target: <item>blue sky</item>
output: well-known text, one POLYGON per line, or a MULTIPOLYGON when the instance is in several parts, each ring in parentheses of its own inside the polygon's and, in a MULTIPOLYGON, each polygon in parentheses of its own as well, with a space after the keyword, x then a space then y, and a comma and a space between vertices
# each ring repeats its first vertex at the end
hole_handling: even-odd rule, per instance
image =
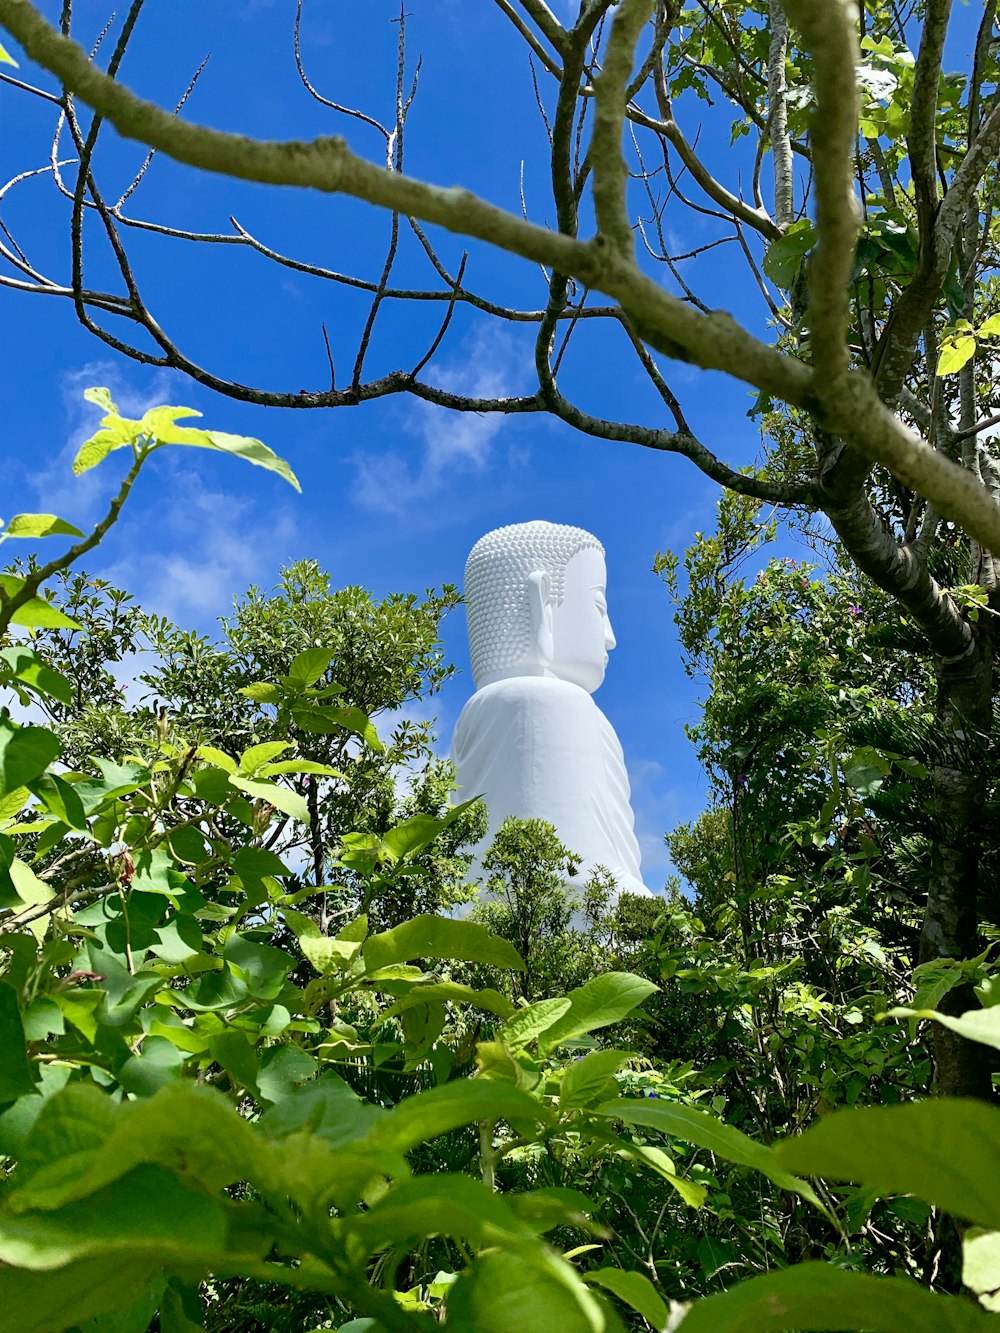
MULTIPOLYGON (((109 384, 125 411, 168 401, 198 407, 211 427, 258 436, 290 461, 303 485, 301 497, 273 476, 227 459, 181 451, 160 454, 143 477, 120 525, 89 565, 127 586, 146 607, 205 630, 249 582, 269 586, 284 562, 314 557, 339 584, 362 583, 378 595, 461 581, 465 556, 477 537, 494 526, 538 517, 595 531, 608 549, 610 611, 619 642, 598 700, 620 734, 630 772, 647 882, 659 888, 668 868, 662 832, 703 809, 707 789, 682 728, 697 715, 697 691, 682 670, 668 596, 650 568, 657 549, 685 547, 696 530, 712 527, 717 489, 686 460, 590 439, 544 417, 462 417, 404 397, 333 411, 290 411, 240 404, 179 376, 131 363, 81 330, 67 301, 0 290, 5 349, 0 379, 6 485, 3 514, 38 507, 85 525, 96 517, 119 472, 114 459, 80 482, 72 479, 69 460, 99 415, 79 397, 88 384, 109 384)), ((348 377, 367 300, 332 284, 281 268, 241 245, 206 246, 130 231, 127 238, 146 303, 187 354, 224 376, 273 389, 326 388, 325 320, 341 378, 348 377)), ((445 184, 459 183, 516 210, 522 166, 528 215, 550 222, 545 131, 535 107, 526 55, 498 10, 483 0, 411 4, 409 70, 422 53, 420 87, 407 133, 406 170, 445 184)), ((205 55, 212 56, 185 113, 208 124, 276 138, 339 132, 376 160, 383 150, 377 134, 316 105, 296 78, 292 47, 293 0, 214 3, 148 0, 121 77, 145 95, 172 105, 205 55)), ((133 216, 232 236, 230 215, 270 247, 340 271, 378 275, 389 220, 359 203, 211 179, 157 158, 131 201, 133 216)), ((383 0, 306 0, 302 43, 311 76, 325 95, 387 119, 392 111, 397 8, 383 0)), ((509 394, 530 388, 531 327, 490 325, 459 309, 436 364, 436 382, 458 391, 509 394)), ((567 395, 603 415, 662 424, 656 399, 621 338, 585 325, 560 379, 567 395)), ((734 466, 752 461, 760 444, 746 389, 719 376, 672 365, 668 377, 700 439, 734 466)), ((44 174, 20 185, 4 200, 2 217, 38 269, 63 282, 70 272, 68 207, 44 174)), ((0 87, 4 178, 48 162, 51 106, 0 87)), ((763 329, 759 297, 747 270, 722 246, 687 268, 702 297, 763 329)), ((416 363, 441 317, 438 307, 394 308, 380 321, 370 357, 371 373, 416 363)), ((466 283, 500 300, 537 307, 545 300, 539 271, 477 246, 471 253, 466 283)), ((471 686, 462 614, 445 624, 445 645, 461 672, 434 704, 443 749, 471 686)), ((696 100, 678 111, 691 138, 704 118, 701 149, 734 186, 740 156, 728 150, 728 121, 696 100)), ((143 153, 107 134, 96 163, 108 194, 126 186, 143 153)), ((98 230, 89 219, 85 266, 87 284, 122 289, 98 230)), ((716 234, 710 221, 679 206, 668 221, 678 250, 688 250, 716 234)), ((395 278, 402 285, 432 285, 427 261, 407 242, 395 278)), ((90 42, 108 17, 102 4, 77 0, 79 38, 90 42)), ((454 237, 438 237, 445 262, 456 268, 463 247, 454 237)))

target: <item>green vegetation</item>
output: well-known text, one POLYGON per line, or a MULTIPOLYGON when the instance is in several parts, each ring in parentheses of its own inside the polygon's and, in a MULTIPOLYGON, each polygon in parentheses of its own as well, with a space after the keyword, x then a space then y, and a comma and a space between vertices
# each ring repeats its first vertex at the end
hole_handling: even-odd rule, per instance
MULTIPOLYGON (((357 588, 334 594, 315 567, 295 566, 271 598, 251 588, 215 645, 143 615, 124 594, 69 569, 95 543, 52 515, 17 515, 8 536, 79 536, 64 557, 3 575, 3 684, 48 723, 0 719, 0 957, 0 1149, 7 1157, 0 1202, 0 1295, 13 1333, 287 1329, 666 1329, 992 1329, 1000 1284, 1000 1111, 982 1101, 925 1097, 931 1071, 919 1024, 936 1020, 985 1053, 1000 1048, 999 987, 987 959, 924 964, 909 983, 919 925, 917 874, 933 825, 926 796, 929 732, 919 719, 928 677, 898 681, 887 668, 893 633, 870 623, 849 579, 774 561, 750 584, 719 576, 721 552, 747 518, 739 504, 687 552, 684 595, 675 558, 661 558, 692 669, 705 672, 711 691, 695 737, 715 787, 710 812, 669 839, 694 896, 614 902, 605 877, 570 891, 573 857, 544 823, 507 821, 483 863, 489 896, 464 917, 446 911, 467 896, 463 848, 483 833, 481 810, 447 805, 448 779, 422 731, 403 725, 384 740, 372 718, 433 691, 445 676, 435 629, 454 592, 375 603, 357 588), (146 642, 159 653, 145 678, 153 704, 124 705, 108 663, 146 642), (952 991, 973 986, 982 1006, 958 1018, 935 1009, 952 991), (374 667, 387 641, 397 649, 383 673, 374 667)), ((133 453, 132 482, 149 451, 169 442, 177 409, 125 424, 97 393, 108 413, 97 444, 116 428, 133 453)), ((229 450, 292 477, 258 442, 237 441, 229 450)))

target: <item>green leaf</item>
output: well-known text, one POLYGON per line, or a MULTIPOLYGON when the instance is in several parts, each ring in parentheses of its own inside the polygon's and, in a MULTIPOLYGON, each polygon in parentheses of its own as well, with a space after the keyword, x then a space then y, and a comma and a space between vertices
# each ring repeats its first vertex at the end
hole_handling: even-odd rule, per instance
POLYGON ((622 1146, 621 1150, 639 1162, 650 1167, 666 1180, 688 1205, 693 1208, 700 1208, 704 1203, 708 1192, 705 1186, 678 1175, 669 1154, 652 1145, 621 1141, 622 1146))
POLYGON ((72 686, 65 676, 47 666, 33 649, 20 645, 0 650, 0 660, 6 663, 14 677, 36 691, 54 698, 63 703, 68 704, 72 703, 72 686))
POLYGON ((49 901, 55 896, 55 892, 51 886, 40 879, 29 866, 18 858, 14 859, 7 870, 19 898, 29 906, 41 905, 49 901))
MULTIPOLYGON (((9 624, 30 628, 60 628, 81 629, 79 623, 66 615, 43 597, 34 596, 10 616, 9 624)), ((26 581, 22 578, 8 574, 0 574, 0 588, 11 599, 22 591, 26 581)))
POLYGON ((548 1029, 540 1039, 540 1050, 546 1052, 575 1037, 620 1021, 652 994, 659 990, 658 986, 644 978, 629 973, 609 972, 599 975, 569 993, 571 1004, 567 1013, 548 1029))
POLYGON ((559 1103, 561 1111, 592 1105, 608 1095, 618 1092, 612 1078, 624 1062, 635 1057, 630 1051, 602 1049, 587 1054, 581 1058, 568 1064, 562 1077, 559 1103))
POLYGON ((959 1016, 953 1016, 930 1009, 899 1007, 888 1010, 886 1017, 901 1017, 934 1021, 970 1041, 1000 1049, 1000 1005, 984 1009, 967 1011, 959 1016))
POLYGON ((200 745, 196 752, 196 757, 230 774, 234 774, 238 771, 236 761, 223 751, 215 747, 207 745, 200 745))
POLYGON ((311 821, 305 799, 299 794, 284 786, 264 780, 253 781, 230 774, 229 783, 254 799, 265 802, 285 814, 306 825, 311 821))
POLYGON ((500 1035, 504 1046, 515 1051, 527 1046, 566 1014, 570 1009, 572 1002, 568 997, 556 997, 540 1001, 519 1010, 505 1023, 500 1035))
POLYGON ((981 1304, 987 1309, 996 1313, 1000 1312, 1000 1232, 986 1231, 979 1228, 969 1228, 963 1236, 963 1259, 962 1282, 977 1295, 981 1304))
POLYGON ((6 794, 26 785, 41 774, 58 755, 61 750, 56 735, 46 729, 32 726, 19 727, 5 719, 0 719, 0 794, 6 794))
POLYGON ((970 332, 960 331, 947 336, 942 340, 936 372, 938 377, 958 372, 971 358, 975 352, 977 344, 977 338, 970 332))
POLYGON ((257 943, 246 935, 233 933, 227 937, 223 950, 223 955, 227 963, 238 970, 252 997, 263 1000, 275 1000, 282 990, 288 973, 295 965, 295 959, 283 950, 257 943))
POLYGON ((105 387, 91 387, 83 391, 84 399, 102 408, 106 413, 117 414, 118 410, 110 395, 109 389, 105 387))
POLYGON ((276 741, 258 744, 250 747, 242 753, 239 760, 238 770, 242 775, 253 776, 261 766, 271 761, 291 747, 292 743, 288 741, 276 741))
POLYGON ((7 525, 4 534, 7 538, 35 538, 53 535, 65 535, 79 537, 85 535, 78 528, 62 519, 50 514, 25 513, 14 516, 7 525))
POLYGON ((150 1097, 161 1088, 179 1078, 183 1069, 184 1057, 174 1044, 162 1036, 152 1035, 145 1038, 140 1052, 131 1055, 118 1070, 117 1079, 120 1086, 127 1092, 138 1097, 150 1097))
POLYGON ((930 1293, 911 1281, 845 1271, 829 1264, 812 1261, 739 1283, 726 1292, 695 1302, 676 1327, 680 1333, 818 1333, 855 1328, 875 1333, 995 1333, 996 1320, 964 1299, 930 1293))
POLYGON ((583 1279, 589 1284, 596 1284, 610 1291, 626 1304, 636 1311, 657 1331, 666 1327, 669 1314, 667 1306, 649 1279, 638 1272, 628 1272, 614 1268, 603 1268, 587 1272, 583 1279))
POLYGON ((357 1246, 365 1255, 396 1245, 410 1246, 428 1236, 445 1235, 469 1240, 477 1248, 497 1238, 510 1237, 526 1240, 531 1236, 529 1228, 515 1217, 501 1197, 488 1191, 478 1182, 460 1174, 423 1175, 399 1184, 366 1211, 345 1224, 351 1251, 357 1246))
POLYGON ((369 972, 399 963, 421 958, 445 958, 480 963, 520 971, 525 965, 509 943, 475 923, 425 914, 416 917, 389 931, 369 937, 364 943, 362 952, 369 972))
POLYGON ((239 693, 257 702, 276 704, 280 702, 283 697, 283 693, 279 686, 271 683, 259 682, 239 689, 239 693))
POLYGON ((468 1004, 507 1019, 516 1011, 510 1001, 497 991, 489 988, 479 990, 457 982, 441 982, 415 986, 381 1015, 382 1022, 392 1018, 419 1004, 445 1001, 457 1004, 468 1004))
POLYGON ((16 994, 9 985, 0 982, 0 1103, 9 1102, 34 1090, 34 1083, 26 1053, 25 1037, 16 994))
POLYGON ((764 273, 778 286, 787 290, 792 286, 804 256, 811 247, 815 239, 812 224, 808 219, 801 219, 788 227, 784 236, 769 246, 763 261, 764 273))
POLYGON ((620 1120, 632 1125, 642 1125, 708 1150, 725 1160, 757 1170, 782 1188, 797 1193, 821 1208, 815 1193, 807 1183, 795 1177, 769 1148, 751 1139, 740 1131, 699 1108, 671 1103, 661 1099, 635 1099, 621 1098, 596 1107, 596 1114, 620 1120))
POLYGON ((12 1266, 47 1271, 87 1256, 119 1253, 126 1257, 147 1253, 159 1255, 159 1262, 209 1263, 225 1249, 226 1227, 222 1207, 201 1192, 186 1189, 170 1171, 152 1165, 139 1167, 91 1196, 49 1212, 25 1212, 13 1216, 0 1214, 0 1261, 12 1266))
POLYGON ((785 1140, 773 1150, 782 1167, 807 1174, 862 1183, 884 1195, 910 1193, 961 1218, 990 1229, 1000 1229, 1000 1109, 972 1099, 935 1099, 924 1102, 887 1107, 842 1110, 831 1114, 797 1138, 785 1140))
POLYGON ((615 1326, 609 1323, 606 1312, 569 1264, 543 1246, 530 1249, 493 1249, 479 1256, 471 1267, 462 1273, 451 1289, 448 1298, 448 1317, 456 1329, 474 1330, 478 1333, 510 1333, 514 1330, 536 1330, 540 1333, 610 1333, 615 1326))
POLYGON ((112 452, 125 447, 131 447, 140 437, 139 423, 121 417, 115 412, 111 412, 103 419, 102 427, 80 447, 72 465, 74 475, 79 476, 97 465, 112 452))
POLYGON ((551 1124, 551 1112, 527 1093, 505 1082, 465 1078, 405 1098, 371 1131, 370 1140, 404 1155, 422 1143, 461 1126, 482 1120, 503 1119, 514 1122, 551 1124))
POLYGON ((54 773, 44 773, 27 784, 32 792, 47 810, 68 827, 89 834, 89 825, 80 795, 73 786, 54 773))
POLYGON ((469 808, 476 803, 478 797, 450 809, 445 816, 440 818, 427 814, 418 814, 400 823, 386 833, 381 841, 381 849, 392 861, 409 859, 424 849, 469 808))
POLYGON ((1000 314, 994 314, 987 319, 978 329, 978 333, 980 337, 1000 337, 1000 314))
POLYGON ((166 419, 166 413, 194 415, 186 409, 161 409, 146 414, 142 423, 150 421, 157 412, 165 415, 156 418, 161 426, 161 431, 156 432, 156 447, 174 445, 204 448, 233 455, 280 476, 292 485, 297 491, 301 491, 301 486, 289 465, 262 442, 253 438, 213 431, 173 426, 166 419))
POLYGON ((302 687, 310 686, 323 676, 333 656, 333 650, 320 647, 312 647, 296 655, 289 667, 287 675, 288 681, 302 687))
MULTIPOLYGON (((93 1318, 101 1329, 113 1333, 114 1325, 108 1316, 134 1305, 136 1295, 162 1266, 151 1253, 131 1257, 122 1252, 103 1256, 91 1256, 53 1271, 34 1272, 24 1269, 0 1267, 0 1306, 3 1310, 4 1333, 52 1333, 56 1330, 81 1328, 82 1321, 93 1318)), ((81 1333, 90 1333, 90 1328, 84 1328, 81 1333)))
POLYGON ((351 706, 332 707, 319 705, 308 707, 295 707, 292 711, 293 720, 300 729, 315 734, 333 734, 345 730, 360 737, 377 753, 384 753, 384 747, 372 722, 361 709, 351 706))

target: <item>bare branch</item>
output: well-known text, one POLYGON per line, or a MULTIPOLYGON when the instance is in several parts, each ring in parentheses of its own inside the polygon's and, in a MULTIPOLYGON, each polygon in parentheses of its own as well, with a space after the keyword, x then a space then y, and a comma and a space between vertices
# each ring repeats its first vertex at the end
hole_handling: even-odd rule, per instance
POLYGON ((861 220, 854 190, 854 154, 857 132, 858 104, 854 71, 859 56, 854 28, 854 6, 851 0, 788 0, 787 8, 813 55, 816 105, 810 128, 815 174, 815 215, 817 242, 809 268, 809 293, 808 320, 812 360, 819 373, 817 386, 823 394, 835 394, 851 363, 846 339, 850 323, 850 278, 861 220))
POLYGON ((651 11, 651 0, 622 0, 614 21, 606 52, 603 71, 595 84, 595 112, 590 154, 594 178, 593 195, 599 240, 625 256, 632 256, 634 252, 632 229, 626 205, 627 170, 622 153, 622 140, 626 99, 624 93, 633 66, 636 43, 651 11))
POLYGON ((789 34, 788 23, 781 0, 769 0, 770 40, 768 62, 768 127, 771 143, 774 168, 775 205, 774 212, 776 225, 783 230, 794 218, 794 186, 791 143, 788 133, 786 63, 789 34))

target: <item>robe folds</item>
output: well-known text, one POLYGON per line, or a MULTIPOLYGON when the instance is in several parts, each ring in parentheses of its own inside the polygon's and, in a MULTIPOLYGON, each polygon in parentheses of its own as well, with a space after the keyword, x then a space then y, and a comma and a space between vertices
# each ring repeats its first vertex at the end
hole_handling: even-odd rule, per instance
POLYGON ((450 758, 456 767, 459 801, 482 795, 489 813, 489 828, 478 852, 485 853, 505 817, 535 818, 551 822, 563 844, 583 862, 576 883, 582 885, 596 866, 603 866, 614 874, 619 890, 649 896, 642 879, 629 787, 622 749, 614 729, 585 689, 555 677, 519 676, 487 684, 468 700, 455 727, 450 758))

